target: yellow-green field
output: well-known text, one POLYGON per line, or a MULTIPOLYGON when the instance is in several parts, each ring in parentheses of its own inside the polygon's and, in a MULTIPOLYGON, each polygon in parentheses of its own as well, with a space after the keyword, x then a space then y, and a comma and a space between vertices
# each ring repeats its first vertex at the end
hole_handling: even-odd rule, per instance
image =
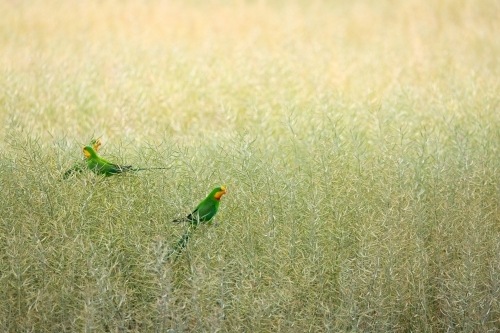
POLYGON ((0 332, 496 332, 500 330, 500 4, 497 0, 263 1, 145 1, 133 0, 75 1, 0 1, 0 332), (170 264, 165 258, 188 226, 170 221, 186 214, 214 187, 225 184, 229 188, 213 225, 198 228, 178 261, 170 264), (81 147, 93 137, 102 137, 101 155, 110 160, 136 166, 172 167, 167 170, 145 171, 103 179, 88 171, 62 181, 62 173, 82 158, 81 147))

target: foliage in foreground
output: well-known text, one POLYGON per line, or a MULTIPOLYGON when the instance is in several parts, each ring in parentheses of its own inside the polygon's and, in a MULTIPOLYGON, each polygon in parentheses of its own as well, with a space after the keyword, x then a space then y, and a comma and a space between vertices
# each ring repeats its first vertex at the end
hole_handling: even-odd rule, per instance
MULTIPOLYGON (((166 158, 175 161, 176 167, 163 173, 123 176, 106 179, 89 173, 62 182, 56 155, 41 154, 47 150, 57 150, 57 146, 46 147, 32 138, 12 142, 2 157, 1 258, 2 331, 41 331, 50 326, 57 331, 87 330, 184 331, 190 330, 303 331, 373 330, 378 331, 429 331, 450 328, 472 331, 496 330, 499 324, 500 256, 498 225, 498 160, 488 142, 456 130, 447 132, 449 140, 463 140, 452 145, 433 133, 404 133, 390 130, 371 144, 358 134, 333 127, 322 131, 312 142, 296 139, 291 131, 287 143, 268 145, 240 136, 220 147, 197 146, 177 155, 179 148, 162 144, 163 149, 142 149, 137 162, 157 163, 166 158), (230 184, 216 224, 200 228, 180 260, 172 265, 164 259, 184 229, 169 221, 198 199, 217 180, 230 184)), ((484 138, 498 138, 498 133, 490 130, 484 138)))

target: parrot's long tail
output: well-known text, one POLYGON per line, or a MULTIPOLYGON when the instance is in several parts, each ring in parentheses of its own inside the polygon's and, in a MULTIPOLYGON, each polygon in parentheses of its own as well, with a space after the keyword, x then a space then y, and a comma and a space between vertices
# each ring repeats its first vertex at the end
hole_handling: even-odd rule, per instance
POLYGON ((182 236, 173 249, 169 254, 166 259, 167 261, 171 260, 172 257, 175 253, 175 257, 173 258, 173 262, 175 262, 178 258, 182 252, 182 251, 187 245, 189 238, 196 228, 196 227, 197 226, 193 225, 188 228, 188 229, 182 236))
POLYGON ((136 171, 153 170, 163 170, 170 169, 170 167, 153 167, 149 168, 132 168, 129 170, 136 171))

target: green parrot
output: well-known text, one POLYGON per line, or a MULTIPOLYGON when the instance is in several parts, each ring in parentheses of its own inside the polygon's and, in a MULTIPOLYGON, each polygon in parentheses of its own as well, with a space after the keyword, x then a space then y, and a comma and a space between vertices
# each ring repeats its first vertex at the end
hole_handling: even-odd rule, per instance
POLYGON ((206 198, 198 204, 196 208, 187 217, 173 220, 173 222, 189 222, 190 225, 188 229, 177 243, 174 248, 168 256, 167 261, 176 253, 177 253, 174 260, 175 262, 180 255, 183 248, 185 248, 190 237, 200 223, 206 223, 210 224, 212 219, 216 214, 219 208, 221 198, 226 192, 226 186, 215 187, 206 198))
MULTIPOLYGON (((75 164, 72 168, 68 169, 63 175, 63 179, 67 179, 68 178, 74 173, 81 173, 84 169, 85 171, 87 162, 86 164, 85 158, 79 162, 75 164)), ((97 152, 102 144, 100 138, 96 139, 92 139, 90 142, 90 146, 95 150, 93 151, 97 152)))
POLYGON ((187 216, 188 217, 173 220, 173 222, 188 222, 192 224, 198 225, 200 223, 210 222, 217 212, 219 208, 220 202, 221 197, 226 193, 226 187, 224 186, 214 188, 206 198, 198 204, 198 206, 194 209, 192 213, 187 216))
POLYGON ((144 170, 165 169, 170 169, 167 167, 143 168, 133 168, 131 165, 123 166, 112 163, 98 156, 95 150, 90 146, 86 146, 83 148, 83 152, 87 161, 87 167, 95 173, 98 174, 102 174, 107 177, 116 174, 118 174, 129 171, 140 171, 144 170))

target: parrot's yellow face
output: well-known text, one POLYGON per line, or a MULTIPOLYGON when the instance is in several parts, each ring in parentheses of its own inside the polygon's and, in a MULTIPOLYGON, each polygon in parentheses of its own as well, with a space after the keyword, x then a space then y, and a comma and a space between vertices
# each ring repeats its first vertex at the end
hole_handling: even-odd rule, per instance
POLYGON ((90 158, 91 154, 90 153, 87 149, 87 147, 84 147, 83 150, 83 152, 85 156, 85 158, 88 158, 86 159, 90 158))
POLYGON ((222 186, 221 188, 220 186, 220 191, 216 192, 215 197, 214 195, 215 199, 220 200, 221 197, 225 194, 226 194, 227 190, 226 192, 226 186, 222 186))

